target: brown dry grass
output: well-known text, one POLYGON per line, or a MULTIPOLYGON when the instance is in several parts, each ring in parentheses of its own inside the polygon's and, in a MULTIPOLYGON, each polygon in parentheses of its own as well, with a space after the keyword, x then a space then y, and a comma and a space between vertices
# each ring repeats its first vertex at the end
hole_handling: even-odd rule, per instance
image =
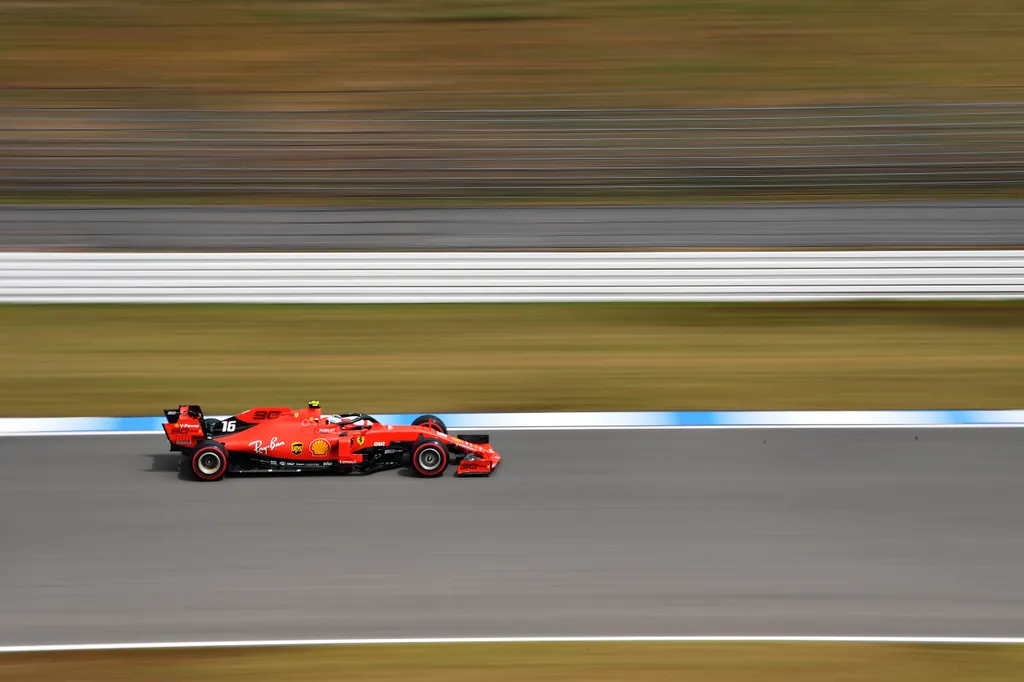
MULTIPOLYGON (((37 2, 0 0, 0 84, 7 86, 183 87, 197 89, 415 91, 411 96, 347 96, 346 103, 369 106, 407 105, 444 99, 436 93, 524 92, 561 93, 565 91, 671 89, 682 93, 631 96, 628 104, 701 103, 759 104, 842 99, 873 99, 877 88, 895 88, 899 97, 910 97, 919 89, 970 86, 1024 86, 1024 8, 1018 0, 635 0, 389 0, 328 1, 324 0, 147 0, 54 0, 37 2)), ((248 105, 275 106, 266 97, 252 97, 248 105)), ((197 103, 178 93, 178 104, 197 103)))
POLYGON ((1024 305, 1008 303, 721 305, 659 304, 360 306, 0 306, 0 413, 6 416, 59 415, 150 415, 182 402, 199 403, 211 414, 230 412, 254 404, 302 404, 315 397, 330 411, 406 412, 576 410, 1018 408, 1024 405, 1024 305))

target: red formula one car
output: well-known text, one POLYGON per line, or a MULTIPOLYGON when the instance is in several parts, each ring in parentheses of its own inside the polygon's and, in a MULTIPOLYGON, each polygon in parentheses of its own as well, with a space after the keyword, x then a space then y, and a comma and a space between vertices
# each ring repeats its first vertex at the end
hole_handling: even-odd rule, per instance
POLYGON ((223 419, 205 418, 198 405, 183 405, 175 410, 164 410, 168 422, 162 425, 172 450, 182 453, 193 476, 202 481, 217 481, 229 473, 334 471, 340 473, 368 473, 410 466, 420 477, 440 477, 452 462, 457 462, 456 475, 490 475, 502 459, 489 443, 489 436, 478 434, 453 437, 440 419, 429 414, 419 417, 409 426, 384 425, 368 414, 322 414, 318 401, 311 401, 307 408, 296 410, 286 407, 260 407, 223 419))

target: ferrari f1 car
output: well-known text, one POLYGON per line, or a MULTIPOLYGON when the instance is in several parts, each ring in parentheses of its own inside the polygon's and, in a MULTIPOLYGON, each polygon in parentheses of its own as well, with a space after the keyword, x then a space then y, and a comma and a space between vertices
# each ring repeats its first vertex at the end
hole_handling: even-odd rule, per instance
POLYGON ((457 465, 456 475, 490 475, 502 459, 489 443, 489 436, 480 434, 452 436, 442 421, 434 415, 424 415, 414 420, 410 426, 384 425, 369 414, 322 414, 318 401, 311 401, 306 408, 270 407, 255 408, 224 419, 206 418, 198 405, 182 405, 177 409, 164 410, 168 422, 162 425, 172 451, 181 452, 193 477, 203 481, 218 481, 228 473, 246 473, 331 471, 347 474, 366 474, 408 466, 421 477, 432 478, 441 476, 452 462, 457 465))

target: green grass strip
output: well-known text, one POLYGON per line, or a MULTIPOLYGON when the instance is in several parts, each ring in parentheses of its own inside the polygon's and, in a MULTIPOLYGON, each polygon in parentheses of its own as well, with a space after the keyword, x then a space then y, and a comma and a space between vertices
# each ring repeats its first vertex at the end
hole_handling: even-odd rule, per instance
POLYGON ((259 404, 302 404, 314 397, 331 411, 406 412, 596 410, 871 409, 998 409, 1024 406, 1024 303, 756 304, 544 304, 377 306, 286 305, 112 306, 0 306, 0 415, 151 415, 180 402, 200 403, 211 415, 259 404))
POLYGON ((741 644, 647 643, 475 644, 350 646, 314 648, 179 650, 74 653, 12 654, 0 656, 0 681, 39 682, 70 679, 77 682, 211 680, 219 682, 371 680, 378 682, 463 682, 482 680, 493 682, 749 682, 945 682, 949 681, 996 682, 1024 680, 1024 647, 994 645, 828 644, 745 643, 741 644))

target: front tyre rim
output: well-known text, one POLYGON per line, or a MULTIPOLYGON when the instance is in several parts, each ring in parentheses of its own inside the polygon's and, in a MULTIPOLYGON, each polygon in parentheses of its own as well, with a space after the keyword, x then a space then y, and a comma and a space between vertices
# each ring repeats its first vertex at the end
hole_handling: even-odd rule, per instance
POLYGON ((421 450, 418 456, 418 460, 421 468, 425 471, 435 471, 441 464, 443 459, 440 452, 435 448, 430 447, 421 450))
POLYGON ((212 476, 217 474, 221 468, 222 460, 219 454, 212 451, 201 453, 197 459, 197 468, 203 475, 212 476))

